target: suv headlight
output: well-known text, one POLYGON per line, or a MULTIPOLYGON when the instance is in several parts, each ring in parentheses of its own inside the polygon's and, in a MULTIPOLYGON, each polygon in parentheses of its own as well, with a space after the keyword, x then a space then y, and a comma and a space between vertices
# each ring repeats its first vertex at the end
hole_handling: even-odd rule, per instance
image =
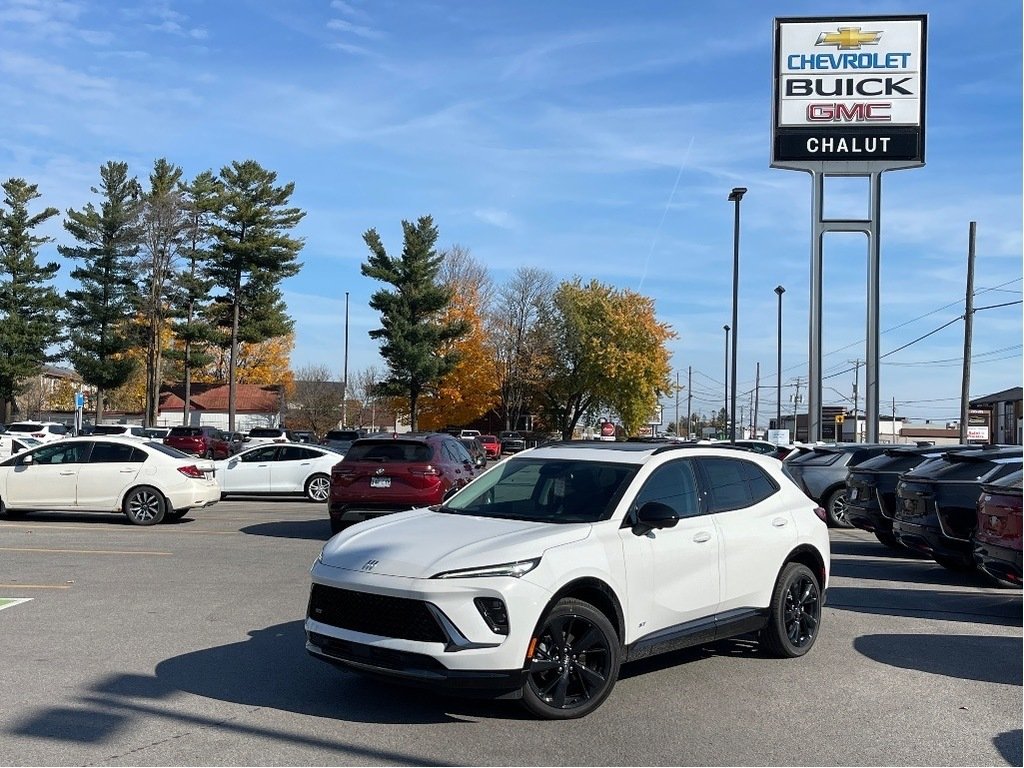
POLYGON ((442 572, 435 575, 431 578, 464 578, 501 576, 519 578, 536 568, 542 558, 538 557, 533 559, 516 561, 508 563, 442 572))

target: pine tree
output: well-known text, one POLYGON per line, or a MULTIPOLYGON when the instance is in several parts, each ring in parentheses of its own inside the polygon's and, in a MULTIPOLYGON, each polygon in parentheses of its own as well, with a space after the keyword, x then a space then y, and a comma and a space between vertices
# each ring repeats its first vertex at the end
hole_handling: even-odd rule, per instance
POLYGON ((63 302, 55 287, 46 284, 54 278, 60 267, 54 261, 41 266, 37 260, 39 247, 52 239, 34 234, 34 230, 60 212, 56 208, 48 207, 35 214, 29 214, 29 204, 40 197, 36 187, 19 178, 12 178, 2 184, 4 209, 0 210, 0 404, 0 415, 6 423, 11 417, 15 396, 20 393, 26 379, 37 374, 44 364, 59 356, 47 351, 60 340, 62 328, 60 314, 63 302))
POLYGON ((438 276, 442 257, 435 249, 438 232, 430 216, 423 216, 415 224, 403 220, 404 246, 400 259, 388 255, 375 229, 368 230, 363 237, 371 252, 367 262, 360 266, 362 274, 394 286, 395 290, 380 289, 371 296, 370 306, 381 313, 382 328, 370 331, 369 337, 382 340, 380 353, 388 366, 388 377, 380 383, 380 395, 408 397, 411 428, 417 429, 417 410, 419 397, 426 389, 435 387, 453 368, 458 361, 458 354, 449 345, 468 331, 468 323, 463 320, 444 322, 438 319, 452 301, 452 290, 439 283, 438 276))
POLYGON ((170 324, 178 345, 166 351, 166 357, 180 365, 183 374, 184 390, 183 424, 189 424, 191 403, 191 387, 194 371, 205 369, 214 358, 207 350, 214 337, 214 331, 205 317, 213 282, 205 273, 209 252, 212 222, 219 201, 220 183, 212 172, 208 170, 198 174, 190 184, 182 186, 183 205, 187 221, 182 249, 183 262, 177 275, 175 303, 178 309, 170 324))
POLYGON ((229 363, 228 430, 234 430, 235 415, 236 367, 241 329, 253 343, 279 335, 277 331, 290 326, 278 286, 281 280, 297 273, 301 266, 296 260, 304 242, 287 234, 306 215, 302 210, 288 205, 295 183, 276 186, 276 173, 264 169, 255 161, 247 160, 222 167, 217 221, 213 228, 214 242, 206 274, 225 291, 218 299, 220 317, 230 310, 229 337, 229 363))
POLYGON ((136 364, 126 353, 138 344, 138 326, 133 322, 138 305, 138 288, 135 267, 140 241, 139 217, 141 201, 141 189, 135 177, 129 177, 127 163, 108 161, 100 170, 101 184, 90 191, 103 196, 99 210, 91 202, 79 211, 70 209, 64 222, 65 229, 80 245, 57 247, 62 256, 81 263, 70 274, 81 287, 68 291, 67 324, 70 329, 67 357, 86 383, 96 387, 95 418, 98 424, 102 417, 104 391, 125 384, 136 364))

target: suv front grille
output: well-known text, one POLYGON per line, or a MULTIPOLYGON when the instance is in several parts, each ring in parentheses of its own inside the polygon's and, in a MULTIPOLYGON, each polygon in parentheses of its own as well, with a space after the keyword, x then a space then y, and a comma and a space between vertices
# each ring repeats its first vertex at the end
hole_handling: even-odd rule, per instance
POLYGON ((449 640, 423 601, 336 588, 313 583, 309 599, 308 616, 316 621, 340 628, 385 637, 417 641, 445 643, 449 640))

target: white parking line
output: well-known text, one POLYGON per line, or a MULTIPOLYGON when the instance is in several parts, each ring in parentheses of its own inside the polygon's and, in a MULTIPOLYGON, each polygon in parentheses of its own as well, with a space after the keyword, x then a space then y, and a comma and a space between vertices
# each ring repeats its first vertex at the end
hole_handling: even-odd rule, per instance
POLYGON ((174 554, 172 552, 131 550, 98 550, 76 549, 21 548, 13 547, 0 547, 0 551, 19 552, 58 553, 93 554, 118 555, 118 554, 135 555, 170 556, 174 554))
POLYGON ((0 610, 22 603, 32 600, 34 598, 0 598, 0 610))

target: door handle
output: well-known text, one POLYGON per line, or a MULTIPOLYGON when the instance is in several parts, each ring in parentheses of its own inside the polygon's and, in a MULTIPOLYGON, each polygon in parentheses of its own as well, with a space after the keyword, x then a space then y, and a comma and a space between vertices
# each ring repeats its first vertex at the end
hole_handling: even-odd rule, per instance
POLYGON ((71 476, 75 474, 77 474, 73 471, 61 471, 59 474, 62 476, 71 476))
POLYGON ((693 537, 693 541, 697 543, 705 543, 711 539, 711 534, 705 531, 701 531, 696 533, 693 537))
POLYGON ((775 527, 783 527, 787 525, 788 521, 784 518, 776 518, 772 520, 772 525, 775 527))
POLYGON ((121 473, 125 473, 125 474, 129 473, 133 473, 136 471, 133 469, 123 469, 118 471, 121 473))

